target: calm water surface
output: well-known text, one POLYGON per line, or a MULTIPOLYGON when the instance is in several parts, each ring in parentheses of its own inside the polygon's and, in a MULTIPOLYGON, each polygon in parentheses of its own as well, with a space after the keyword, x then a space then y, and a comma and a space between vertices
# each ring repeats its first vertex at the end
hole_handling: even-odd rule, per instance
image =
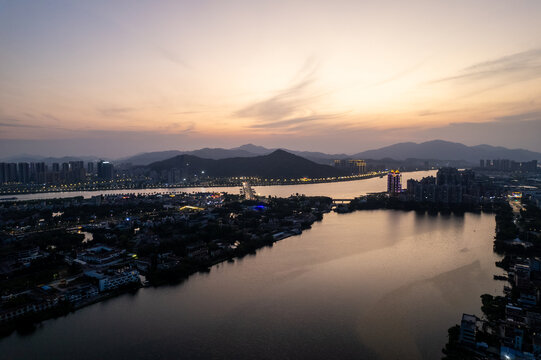
POLYGON ((180 285, 140 289, 135 295, 128 294, 83 309, 64 317, 46 321, 34 333, 25 336, 14 334, 0 341, 1 359, 343 359, 439 359, 446 340, 447 328, 460 321, 462 311, 480 315, 480 295, 486 292, 499 294, 503 283, 492 280, 492 275, 500 272, 493 266, 498 257, 493 254, 494 216, 485 214, 466 214, 462 216, 432 216, 406 212, 377 210, 342 214, 330 213, 302 235, 288 238, 243 259, 214 266, 208 274, 196 274, 180 285))
MULTIPOLYGON (((309 196, 328 196, 336 198, 351 198, 373 192, 379 192, 386 191, 387 183, 386 177, 381 178, 380 177, 367 179, 343 182, 313 184, 291 185, 261 186, 255 187, 257 193, 264 196, 273 195, 271 196, 286 197, 297 193, 309 196)), ((88 191, 58 192, 2 196, 0 199, 15 197, 19 200, 28 200, 60 198, 82 196, 87 198, 101 194, 122 194, 126 193, 143 194, 166 193, 197 192, 227 192, 233 194, 238 194, 240 187, 192 187, 190 188, 169 188, 147 189, 131 189, 96 191, 88 191)), ((435 176, 436 170, 422 171, 403 173, 403 185, 405 188, 406 180, 412 178, 417 180, 427 176, 435 176)))

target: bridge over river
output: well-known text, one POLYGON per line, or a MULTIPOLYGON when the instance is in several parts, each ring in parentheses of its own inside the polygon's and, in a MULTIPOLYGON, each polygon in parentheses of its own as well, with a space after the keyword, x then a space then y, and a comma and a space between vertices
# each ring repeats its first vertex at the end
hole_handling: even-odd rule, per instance
POLYGON ((351 198, 333 198, 332 200, 333 204, 340 204, 349 203, 353 200, 355 199, 351 198))

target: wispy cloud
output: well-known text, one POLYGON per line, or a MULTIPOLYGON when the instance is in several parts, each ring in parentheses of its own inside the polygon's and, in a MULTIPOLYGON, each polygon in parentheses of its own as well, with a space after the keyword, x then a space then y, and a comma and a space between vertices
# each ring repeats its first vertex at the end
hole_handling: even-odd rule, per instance
POLYGON ((541 48, 538 48, 502 57, 494 60, 478 63, 463 69, 459 74, 435 80, 430 83, 438 83, 454 81, 467 82, 471 82, 487 80, 492 80, 501 83, 509 83, 522 81, 541 77, 541 48))
POLYGON ((278 129, 294 131, 302 124, 337 118, 343 114, 322 114, 318 113, 311 108, 315 101, 323 95, 315 89, 317 71, 318 67, 316 59, 310 56, 305 62, 299 71, 293 78, 291 85, 279 91, 267 99, 261 100, 248 105, 236 111, 233 116, 240 118, 248 118, 255 121, 249 127, 255 129, 278 129))
POLYGON ((314 83, 314 77, 308 77, 281 91, 277 94, 267 99, 253 103, 233 113, 236 117, 247 118, 252 118, 264 121, 278 120, 283 119, 297 112, 300 108, 305 106, 309 103, 310 97, 307 93, 308 88, 314 83))
MULTIPOLYGON (((40 129, 53 129, 57 130, 72 131, 62 127, 54 126, 43 124, 44 125, 39 124, 35 124, 31 122, 29 124, 27 121, 16 118, 10 117, 5 118, 0 118, 0 127, 9 128, 17 128, 40 129)), ((51 117, 44 114, 40 118, 51 119, 51 117)))
POLYGON ((296 117, 284 120, 276 121, 272 121, 263 123, 255 124, 250 127, 255 128, 280 128, 292 126, 322 120, 328 120, 338 118, 344 115, 346 113, 339 113, 335 114, 328 114, 316 115, 318 114, 308 116, 296 117))
POLYGON ((422 117, 438 116, 442 115, 446 115, 455 113, 459 113, 467 111, 467 109, 463 109, 445 110, 439 110, 441 111, 428 109, 429 110, 424 110, 417 113, 417 116, 422 117))
POLYGON ((506 116, 497 117, 493 120, 500 122, 523 122, 540 121, 541 119, 541 110, 529 112, 524 113, 520 113, 506 116))
POLYGON ((195 132, 195 128, 196 128, 195 122, 191 121, 189 122, 174 122, 165 127, 165 129, 168 133, 181 134, 186 134, 195 132))
POLYGON ((108 106, 104 107, 100 107, 96 109, 99 114, 104 117, 113 117, 124 116, 128 113, 135 111, 137 109, 130 107, 108 106))
POLYGON ((158 47, 158 52, 166 59, 185 68, 190 69, 191 67, 178 53, 170 49, 163 47, 158 47))
POLYGON ((15 123, 5 122, 0 122, 0 127, 7 127, 26 128, 42 128, 43 126, 32 125, 26 124, 15 123))
POLYGON ((11 117, 1 117, 0 120, 0 127, 22 128, 38 128, 43 127, 37 125, 29 124, 17 118, 11 117))
POLYGON ((389 77, 373 84, 369 86, 371 87, 375 87, 383 85, 400 79, 414 72, 422 66, 425 61, 425 60, 422 61, 412 66, 401 71, 396 73, 389 77))

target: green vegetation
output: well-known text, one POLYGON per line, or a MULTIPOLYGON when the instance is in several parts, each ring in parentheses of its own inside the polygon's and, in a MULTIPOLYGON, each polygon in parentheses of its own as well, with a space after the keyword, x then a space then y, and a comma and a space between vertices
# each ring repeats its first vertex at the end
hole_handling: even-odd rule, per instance
POLYGON ((505 314, 505 308, 507 301, 505 297, 499 296, 493 296, 489 294, 481 294, 482 305, 481 309, 487 319, 491 322, 495 322, 499 319, 503 318, 505 314))
POLYGON ((442 350, 444 355, 443 360, 463 360, 476 359, 475 355, 469 350, 461 346, 459 343, 460 325, 456 325, 448 329, 448 342, 442 350))
POLYGON ((503 202, 498 208, 496 212, 496 234, 495 238, 496 242, 501 242, 507 240, 511 240, 517 237, 518 233, 518 229, 514 222, 514 215, 511 207, 508 202, 503 202))

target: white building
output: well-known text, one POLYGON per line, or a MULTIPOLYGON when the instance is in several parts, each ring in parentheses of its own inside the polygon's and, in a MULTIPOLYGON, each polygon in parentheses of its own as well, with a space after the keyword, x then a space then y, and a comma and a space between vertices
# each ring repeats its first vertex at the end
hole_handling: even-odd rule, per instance
POLYGON ((121 271, 115 272, 111 274, 105 274, 100 272, 92 271, 85 272, 85 275, 98 279, 98 287, 100 292, 111 290, 130 284, 135 284, 140 283, 139 272, 136 270, 130 270, 126 271, 121 271))

